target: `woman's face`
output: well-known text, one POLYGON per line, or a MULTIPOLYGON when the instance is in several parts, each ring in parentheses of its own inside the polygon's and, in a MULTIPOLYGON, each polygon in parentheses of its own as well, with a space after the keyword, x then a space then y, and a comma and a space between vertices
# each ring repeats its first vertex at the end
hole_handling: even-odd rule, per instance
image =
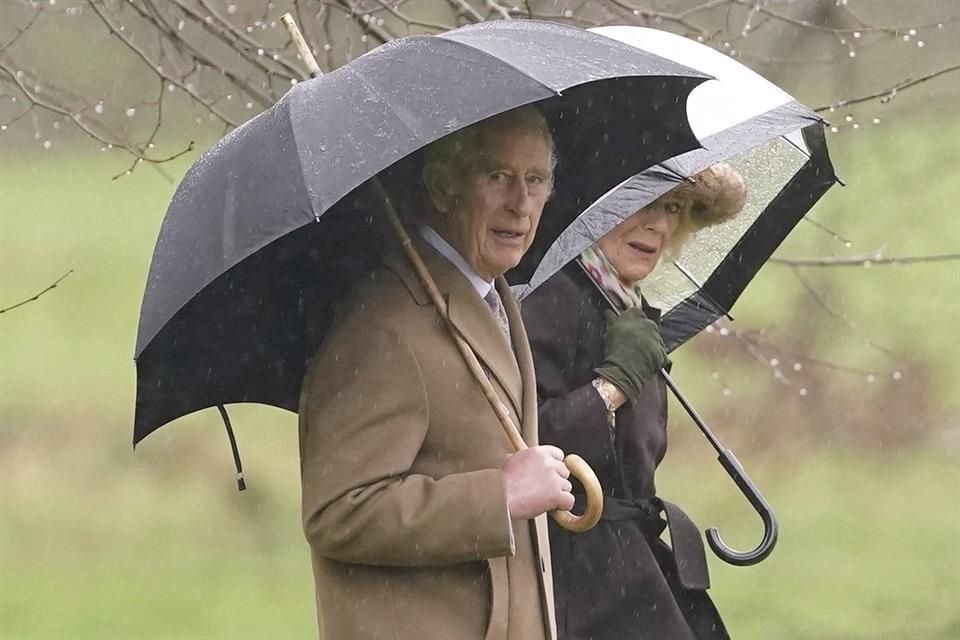
POLYGON ((677 229, 683 216, 689 213, 690 202, 667 193, 637 212, 612 230, 597 243, 603 253, 624 281, 630 284, 636 283, 646 277, 656 266, 664 249, 677 229))

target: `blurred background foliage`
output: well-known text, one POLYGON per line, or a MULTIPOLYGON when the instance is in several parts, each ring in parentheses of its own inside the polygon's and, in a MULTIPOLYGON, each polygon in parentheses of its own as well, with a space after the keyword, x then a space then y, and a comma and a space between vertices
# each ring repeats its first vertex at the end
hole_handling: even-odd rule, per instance
MULTIPOLYGON (((380 43, 369 22, 389 37, 469 20, 450 9, 456 2, 353 3, 354 8, 386 6, 423 22, 414 25, 385 10, 351 13, 344 2, 27 2, 0 0, 0 309, 29 298, 69 271, 70 276, 38 299, 0 317, 0 638, 305 638, 315 636, 312 579, 300 526, 296 416, 269 408, 245 405, 232 410, 250 489, 238 494, 227 440, 215 410, 190 415, 150 436, 134 453, 130 447, 135 375, 132 358, 139 304, 158 227, 179 177, 224 131, 268 105, 295 77, 296 63, 275 20, 294 8, 328 69, 380 43), (203 52, 219 61, 191 76, 183 53, 139 23, 133 6, 227 17, 266 46, 263 53, 212 42, 203 52), (146 53, 162 57, 169 73, 185 79, 173 89, 106 28, 96 10, 116 19, 146 53), (213 73, 214 67, 244 73, 260 101, 213 73), (291 65, 257 77, 256 59, 275 55, 291 65), (65 114, 32 104, 23 90, 64 108, 65 114), (168 163, 151 163, 189 148, 193 149, 168 163), (103 139, 78 130, 75 117, 103 139), (190 97, 191 89, 219 114, 190 97)), ((895 94, 893 88, 960 62, 960 5, 948 0, 552 2, 520 3, 546 16, 586 25, 607 21, 647 23, 691 35, 736 56, 824 114, 833 126, 827 140, 846 187, 833 189, 781 247, 734 308, 735 322, 722 321, 674 354, 675 377, 724 442, 734 449, 781 519, 781 540, 771 558, 754 568, 735 568, 711 558, 713 593, 736 639, 960 638, 960 268, 955 260, 926 260, 960 251, 960 131, 958 74, 945 73, 895 94), (847 106, 827 107, 875 92, 877 97, 847 106), (824 266, 824 259, 850 261, 848 266, 824 266)), ((752 547, 760 526, 682 410, 672 405, 672 443, 658 483, 662 496, 683 504, 701 527, 717 526, 733 547, 752 547)), ((468 6, 485 17, 506 3, 472 2, 468 6)), ((204 28, 186 17, 182 32, 204 28)))

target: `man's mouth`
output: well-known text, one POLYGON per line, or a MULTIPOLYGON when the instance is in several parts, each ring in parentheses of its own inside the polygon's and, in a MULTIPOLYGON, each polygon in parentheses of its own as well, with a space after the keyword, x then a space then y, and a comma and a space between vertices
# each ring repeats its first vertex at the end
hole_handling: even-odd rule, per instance
POLYGON ((521 238, 526 234, 507 230, 501 230, 495 229, 491 231, 494 235, 501 239, 508 240, 513 240, 521 238))
POLYGON ((641 242, 629 242, 628 245, 633 249, 638 252, 645 254, 652 255, 656 253, 657 249, 655 246, 651 245, 641 242))

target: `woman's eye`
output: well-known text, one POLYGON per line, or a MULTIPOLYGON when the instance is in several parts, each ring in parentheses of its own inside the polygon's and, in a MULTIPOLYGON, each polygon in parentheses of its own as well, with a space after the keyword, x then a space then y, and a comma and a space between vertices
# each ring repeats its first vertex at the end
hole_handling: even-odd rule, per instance
POLYGON ((665 204, 665 208, 666 212, 672 214, 679 213, 681 210, 681 204, 674 202, 670 202, 665 204))

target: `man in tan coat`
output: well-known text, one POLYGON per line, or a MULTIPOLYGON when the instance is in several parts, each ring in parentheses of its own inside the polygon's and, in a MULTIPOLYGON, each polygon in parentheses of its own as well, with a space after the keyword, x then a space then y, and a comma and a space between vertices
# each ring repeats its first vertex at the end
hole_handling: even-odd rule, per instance
POLYGON ((448 304, 451 321, 476 354, 530 449, 516 453, 412 269, 401 256, 390 254, 353 295, 310 366, 301 396, 300 425, 304 528, 312 552, 320 627, 323 640, 549 640, 556 637, 545 512, 574 506, 561 450, 537 445, 537 410, 532 359, 520 315, 502 274, 517 263, 529 247, 551 188, 555 161, 552 138, 540 113, 528 106, 487 120, 439 141, 427 150, 423 175, 425 199, 415 243, 448 304))

